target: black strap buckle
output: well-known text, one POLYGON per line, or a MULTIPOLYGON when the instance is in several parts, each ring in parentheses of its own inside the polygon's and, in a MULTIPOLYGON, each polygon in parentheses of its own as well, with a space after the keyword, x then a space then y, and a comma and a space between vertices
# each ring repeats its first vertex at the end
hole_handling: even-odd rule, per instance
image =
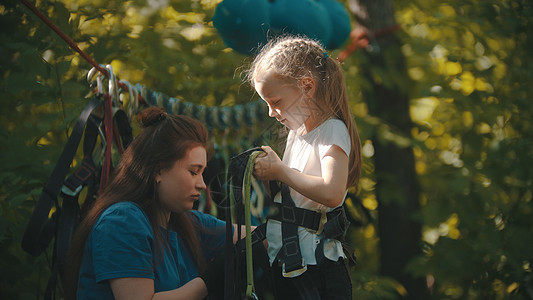
POLYGON ((302 274, 307 270, 307 266, 305 262, 305 259, 301 258, 300 263, 292 266, 286 267, 286 263, 284 262, 281 267, 282 269, 282 276, 284 277, 291 278, 296 277, 302 274))
POLYGON ((299 243, 299 239, 298 235, 283 239, 283 247, 281 251, 283 251, 282 256, 283 257, 280 261, 282 270, 282 275, 285 277, 295 277, 300 275, 307 270, 307 266, 305 260, 301 256, 300 248, 299 243))

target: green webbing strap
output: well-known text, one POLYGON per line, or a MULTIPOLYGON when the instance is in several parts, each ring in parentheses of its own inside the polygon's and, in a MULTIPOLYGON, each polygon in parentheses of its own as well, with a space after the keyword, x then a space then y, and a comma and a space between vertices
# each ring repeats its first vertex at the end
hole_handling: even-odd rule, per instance
POLYGON ((249 299, 253 297, 254 288, 253 275, 252 247, 251 226, 251 211, 250 207, 251 191, 251 179, 254 162, 256 158, 259 154, 264 153, 263 151, 254 151, 250 156, 247 163, 243 179, 243 189, 242 189, 244 204, 245 224, 246 234, 245 238, 246 250, 246 264, 247 282, 246 295, 249 299))

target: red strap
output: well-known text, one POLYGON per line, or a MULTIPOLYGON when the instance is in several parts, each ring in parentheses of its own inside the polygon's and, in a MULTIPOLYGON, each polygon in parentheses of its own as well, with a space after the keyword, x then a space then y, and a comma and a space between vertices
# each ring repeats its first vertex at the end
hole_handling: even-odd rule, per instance
MULTIPOLYGON (((337 60, 341 62, 346 59, 349 55, 359 48, 365 48, 370 44, 368 31, 360 28, 354 28, 350 34, 350 39, 353 41, 338 55, 337 60)), ((401 27, 398 23, 394 25, 376 30, 373 31, 372 36, 376 38, 384 36, 392 33, 401 29, 401 27)))
POLYGON ((107 92, 104 96, 104 108, 105 110, 104 115, 106 143, 106 149, 102 166, 102 171, 99 190, 102 191, 107 185, 109 180, 111 165, 111 151, 113 140, 113 127, 112 100, 111 96, 107 92))

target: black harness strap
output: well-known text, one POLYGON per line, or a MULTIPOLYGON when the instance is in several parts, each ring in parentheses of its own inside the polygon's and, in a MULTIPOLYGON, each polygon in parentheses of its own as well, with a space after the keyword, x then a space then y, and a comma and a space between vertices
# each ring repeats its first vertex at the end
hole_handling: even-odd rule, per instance
POLYGON ((267 218, 275 220, 282 222, 286 222, 293 223, 311 230, 316 231, 320 230, 320 225, 322 218, 322 214, 318 212, 307 209, 300 208, 295 206, 288 206, 283 203, 272 202, 267 218))
POLYGON ((322 263, 326 258, 324 255, 324 245, 326 239, 334 239, 340 241, 344 248, 345 242, 345 235, 350 223, 345 214, 345 210, 341 207, 335 209, 327 214, 327 221, 324 225, 323 232, 323 237, 320 241, 315 250, 315 255, 318 265, 322 263))
MULTIPOLYGON (((55 234, 55 239, 52 263, 52 271, 46 287, 44 299, 55 299, 55 287, 57 286, 58 276, 62 276, 62 272, 73 233, 81 217, 81 211, 78 199, 81 191, 85 186, 89 188, 83 205, 88 206, 92 204, 98 191, 98 169, 93 160, 93 151, 96 145, 99 134, 99 128, 103 121, 102 118, 97 117, 93 112, 101 103, 100 98, 93 98, 82 113, 55 167, 53 172, 45 186, 25 232, 23 239, 23 248, 32 255, 39 256, 47 247, 55 234), (65 180, 65 177, 78 147, 83 134, 83 159, 79 167, 65 180), (48 219, 48 215, 54 204, 57 211, 48 219), (61 206, 58 200, 58 195, 62 200, 61 206), (36 226, 44 223, 41 228, 36 226)), ((119 132, 120 140, 116 143, 121 143, 119 149, 126 148, 133 139, 131 127, 124 111, 116 109, 113 112, 114 127, 119 132)))
POLYGON ((282 270, 282 275, 285 277, 292 277, 297 276, 305 272, 307 268, 305 261, 302 257, 299 242, 298 229, 298 225, 294 223, 296 219, 293 208, 295 208, 295 204, 290 195, 290 188, 285 184, 281 182, 281 193, 283 206, 288 209, 283 209, 286 220, 281 224, 282 234, 282 246, 276 259, 282 270))
POLYGON ((75 154, 83 133, 87 121, 93 110, 101 104, 100 98, 92 98, 82 112, 77 122, 74 127, 65 147, 62 152, 58 161, 42 192, 27 226, 22 239, 22 247, 25 251, 34 256, 39 256, 48 246, 53 236, 48 233, 43 235, 49 227, 53 225, 57 221, 48 218, 50 211, 54 205, 57 205, 57 197, 63 184, 63 181, 68 171, 75 154))
MULTIPOLYGON (((64 264, 67 253, 74 230, 80 217, 79 195, 82 189, 86 186, 90 188, 83 204, 86 207, 91 205, 95 199, 98 188, 98 169, 93 160, 93 151, 96 145, 98 136, 98 129, 104 120, 92 114, 86 124, 83 143, 83 151, 84 155, 81 165, 65 180, 61 193, 63 202, 60 208, 61 212, 59 218, 56 236, 56 261, 60 266, 64 264)), ((119 149, 126 148, 133 139, 131 127, 127 116, 123 110, 113 109, 113 117, 119 136, 115 142, 120 144, 119 149)))

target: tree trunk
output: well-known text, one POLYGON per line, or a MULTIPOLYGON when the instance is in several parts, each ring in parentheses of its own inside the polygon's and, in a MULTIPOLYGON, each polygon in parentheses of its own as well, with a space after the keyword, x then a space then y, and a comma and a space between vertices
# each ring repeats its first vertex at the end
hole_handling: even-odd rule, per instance
MULTIPOLYGON (((420 254, 421 225, 413 219, 413 215, 419 208, 419 189, 414 164, 414 156, 411 147, 401 147, 380 135, 380 129, 377 129, 372 137, 375 151, 376 196, 379 204, 378 211, 378 229, 380 240, 380 271, 382 275, 392 277, 401 283, 407 291, 406 299, 427 299, 427 289, 424 278, 414 278, 406 270, 406 266, 411 259, 420 254)), ((401 42, 392 31, 384 34, 383 29, 390 28, 395 25, 393 0, 350 0, 350 7, 358 24, 357 27, 367 32, 369 36, 370 45, 364 52, 364 58, 361 64, 365 79, 372 84, 362 93, 371 115, 379 118, 388 125, 406 136, 410 136, 412 125, 409 113, 408 87, 411 83, 406 70, 405 60, 400 50, 401 42), (380 31, 382 36, 377 36, 380 31)))

